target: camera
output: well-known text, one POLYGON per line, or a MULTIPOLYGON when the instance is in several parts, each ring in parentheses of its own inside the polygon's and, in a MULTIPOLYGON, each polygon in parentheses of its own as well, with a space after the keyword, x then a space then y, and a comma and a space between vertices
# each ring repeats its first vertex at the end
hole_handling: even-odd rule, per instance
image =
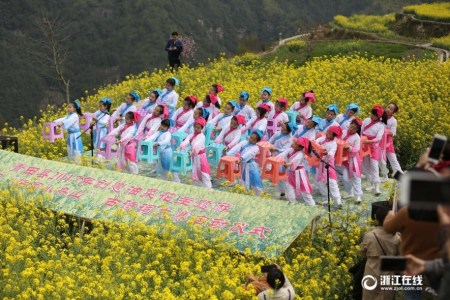
POLYGON ((262 273, 266 273, 271 272, 269 271, 275 268, 276 268, 278 267, 274 264, 270 264, 272 265, 261 266, 261 271, 262 273))
POLYGON ((381 259, 381 263, 380 270, 383 271, 389 271, 398 272, 405 271, 406 269, 406 264, 407 262, 405 257, 403 256, 381 256, 380 259, 381 259))
POLYGON ((408 206, 408 212, 411 219, 422 221, 427 221, 438 222, 438 218, 436 210, 438 204, 450 205, 450 179, 439 177, 430 172, 422 171, 410 171, 401 177, 400 195, 400 203, 404 206, 408 206))

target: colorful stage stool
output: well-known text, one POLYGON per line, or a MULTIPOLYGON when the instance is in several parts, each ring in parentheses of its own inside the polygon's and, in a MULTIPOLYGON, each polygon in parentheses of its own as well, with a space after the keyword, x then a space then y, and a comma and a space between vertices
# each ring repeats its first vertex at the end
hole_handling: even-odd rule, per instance
POLYGON ((154 141, 140 141, 137 150, 137 159, 141 161, 144 161, 149 163, 153 163, 158 161, 159 151, 159 147, 155 147, 154 145, 154 141))
POLYGON ((298 113, 298 111, 295 111, 290 110, 286 111, 287 116, 288 114, 289 119, 289 123, 294 124, 296 124, 296 120, 298 113))
POLYGON ((278 121, 271 119, 270 118, 267 122, 267 132, 269 136, 269 138, 273 136, 272 135, 281 130, 281 126, 279 125, 278 121))
POLYGON ((110 133, 114 128, 114 122, 116 121, 117 117, 113 116, 115 117, 111 116, 109 120, 108 131, 106 132, 110 133))
POLYGON ((82 117, 80 117, 79 122, 79 126, 81 131, 85 131, 86 133, 90 133, 90 129, 89 129, 91 122, 92 122, 95 115, 94 113, 84 113, 82 117))
POLYGON ((241 178, 241 165, 238 158, 231 156, 225 156, 220 159, 220 161, 217 170, 216 178, 226 178, 230 183, 234 183, 235 180, 241 178))
POLYGON ((206 149, 207 159, 210 164, 216 167, 217 167, 223 154, 223 150, 225 147, 225 145, 223 144, 219 144, 213 143, 206 147, 206 149))
MULTIPOLYGON (((320 161, 320 159, 314 154, 312 153, 308 155, 307 154, 306 158, 308 165, 309 168, 316 167, 319 165, 320 161)), ((311 141, 311 145, 314 151, 315 150, 319 155, 321 159, 323 156, 323 147, 319 144, 313 141, 311 141)))
POLYGON ((175 150, 172 155, 172 159, 170 165, 170 171, 174 173, 180 173, 185 176, 188 171, 192 171, 192 160, 187 150, 175 150))
POLYGON ((205 145, 207 146, 213 142, 216 137, 214 130, 215 126, 213 124, 209 124, 207 123, 204 130, 205 140, 205 145))
POLYGON ((48 140, 53 143, 56 139, 64 139, 64 132, 62 128, 56 125, 58 124, 54 122, 50 122, 48 123, 44 123, 43 128, 43 136, 44 140, 48 140))
POLYGON ((117 152, 116 141, 115 137, 111 136, 106 136, 101 139, 102 140, 100 141, 105 143, 105 148, 101 150, 98 151, 97 154, 103 156, 106 160, 110 160, 112 158, 117 156, 117 152))
POLYGON ((348 161, 349 157, 349 151, 345 150, 345 149, 348 145, 348 143, 344 141, 340 140, 337 140, 337 149, 335 155, 335 165, 338 166, 342 166, 343 162, 348 161))
POLYGON ((272 148, 272 144, 268 142, 259 141, 257 144, 259 148, 260 152, 256 155, 255 160, 260 167, 264 165, 267 157, 270 157, 270 149, 272 148))
POLYGON ((172 150, 174 150, 179 147, 182 142, 187 136, 187 135, 185 132, 181 131, 177 131, 171 135, 171 144, 172 150))
POLYGON ((262 168, 262 171, 261 178, 265 178, 270 180, 274 185, 277 185, 279 181, 283 180, 287 180, 287 168, 283 166, 286 162, 283 158, 277 157, 270 157, 266 159, 265 163, 262 168))
POLYGON ((360 143, 360 157, 362 160, 365 156, 369 156, 371 155, 371 151, 370 144, 366 144, 363 142, 368 140, 367 137, 363 136, 361 136, 360 143))

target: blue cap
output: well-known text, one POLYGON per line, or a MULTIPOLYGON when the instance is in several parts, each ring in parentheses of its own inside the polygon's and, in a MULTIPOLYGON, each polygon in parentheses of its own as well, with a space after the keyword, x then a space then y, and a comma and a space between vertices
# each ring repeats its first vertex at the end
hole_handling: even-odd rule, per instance
POLYGON ((269 87, 265 87, 261 90, 261 94, 264 94, 262 93, 267 92, 270 96, 272 93, 272 89, 269 87))
POLYGON ((354 109, 358 110, 356 112, 356 114, 358 114, 360 113, 360 109, 358 105, 359 104, 354 103, 350 103, 352 104, 347 105, 346 109, 347 111, 350 110, 354 109))
POLYGON ((171 80, 172 78, 175 82, 175 86, 177 86, 181 83, 180 82, 176 77, 171 77, 171 80))
POLYGON ((81 105, 78 99, 77 99, 73 101, 74 106, 75 104, 76 109, 81 109, 81 105))
POLYGON ((101 102, 105 104, 112 104, 112 100, 110 98, 104 97, 105 98, 101 98, 100 102, 101 102))
POLYGON ((248 100, 249 98, 249 93, 245 91, 243 91, 240 93, 240 97, 244 98, 244 100, 248 100))
POLYGON ((290 128, 291 132, 292 133, 296 132, 298 128, 297 124, 292 122, 288 122, 290 123, 287 123, 287 126, 290 128))
POLYGON ((261 130, 257 129, 255 130, 254 131, 253 129, 252 134, 255 133, 261 138, 259 139, 262 139, 264 135, 264 134, 261 130))
POLYGON ((140 100, 140 96, 137 92, 133 91, 129 93, 131 94, 129 95, 132 95, 135 99, 136 102, 139 102, 140 100))
POLYGON ((317 123, 317 125, 320 131, 321 129, 322 131, 322 119, 319 117, 315 115, 313 116, 312 116, 311 120, 316 123, 317 123))
POLYGON ((336 115, 337 113, 338 115, 339 110, 336 104, 332 104, 328 106, 327 109, 327 110, 334 111, 336 115))
POLYGON ((235 108, 240 105, 234 100, 231 100, 227 103, 229 103, 235 108))
POLYGON ((206 119, 204 120, 207 120, 209 116, 209 114, 210 114, 208 110, 203 107, 202 108, 202 117, 206 119))

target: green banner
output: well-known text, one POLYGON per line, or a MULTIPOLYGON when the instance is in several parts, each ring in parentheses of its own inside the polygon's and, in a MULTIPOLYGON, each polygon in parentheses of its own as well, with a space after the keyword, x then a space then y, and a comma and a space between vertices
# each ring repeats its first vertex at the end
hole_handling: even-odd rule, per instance
POLYGON ((50 209, 88 219, 99 219, 122 220, 127 222, 138 221, 154 226, 164 220, 163 215, 169 216, 174 223, 181 225, 190 220, 197 226, 214 229, 226 236, 226 240, 234 244, 238 250, 242 251, 248 248, 253 251, 261 251, 265 256, 272 257, 282 253, 314 218, 321 213, 322 209, 301 204, 291 204, 286 201, 248 196, 150 178, 142 176, 51 161, 0 150, 0 159, 1 163, 0 178, 3 182, 14 180, 20 185, 35 187, 35 193, 45 193, 51 195, 50 201, 47 196, 44 205, 50 209))

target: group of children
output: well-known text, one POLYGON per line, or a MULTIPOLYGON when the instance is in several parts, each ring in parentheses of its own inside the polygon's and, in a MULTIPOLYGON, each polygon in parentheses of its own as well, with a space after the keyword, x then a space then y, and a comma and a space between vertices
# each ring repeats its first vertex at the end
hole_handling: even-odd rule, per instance
MULTIPOLYGON (((122 104, 110 115, 112 101, 108 98, 102 98, 99 103, 99 110, 94 113, 94 147, 99 150, 105 148, 104 137, 115 138, 118 148, 117 167, 138 175, 139 170, 136 159, 139 141, 153 141, 159 156, 155 168, 158 175, 167 180, 173 151, 171 141, 173 132, 184 132, 187 136, 175 150, 188 152, 192 160, 192 179, 196 185, 211 188, 211 172, 207 156, 207 140, 217 144, 223 144, 224 150, 223 155, 236 157, 241 166, 243 184, 258 195, 263 191, 263 183, 260 176, 261 168, 255 158, 261 152, 257 142, 268 141, 271 145, 271 156, 279 156, 285 160, 284 168, 288 173, 287 179, 277 183, 281 196, 294 203, 300 195, 308 205, 316 205, 312 196, 313 186, 318 189, 324 200, 327 193, 327 176, 332 197, 340 207, 343 199, 355 197, 359 204, 362 200, 361 177, 363 173, 371 184, 367 190, 374 190, 376 195, 380 193, 380 182, 388 176, 386 162, 390 162, 392 170, 402 172, 396 157, 393 142, 396 133, 397 121, 393 116, 398 110, 396 103, 389 103, 386 109, 377 104, 371 109, 370 116, 363 120, 356 117, 361 111, 356 103, 349 104, 344 113, 339 114, 339 108, 334 104, 328 106, 323 119, 313 114, 311 104, 317 100, 313 91, 305 91, 294 104, 289 107, 287 99, 281 98, 271 102, 272 88, 264 87, 261 91, 261 98, 255 109, 248 105, 249 93, 244 91, 239 94, 239 101, 227 101, 221 113, 221 100, 218 95, 224 88, 219 84, 213 84, 201 102, 193 95, 185 97, 182 106, 177 109, 179 97, 175 89, 179 82, 175 77, 167 79, 165 89, 149 91, 149 97, 140 102, 140 97, 135 91, 128 94, 122 104), (345 142, 349 158, 339 167, 334 166, 338 140, 345 142), (362 159, 359 153, 362 146, 371 147, 371 155, 362 159), (307 159, 315 156, 321 157, 320 163, 315 167, 308 166, 307 159), (108 132, 110 117, 118 121, 118 127, 108 132), (347 195, 341 197, 338 183, 341 179, 347 195), (312 143, 321 147, 320 153, 314 152, 312 143), (207 125, 213 130, 205 135, 207 125), (327 171, 326 164, 331 166, 327 171)), ((67 146, 69 158, 76 158, 83 150, 80 137, 79 122, 82 107, 77 100, 68 105, 69 116, 54 121, 68 130, 67 146)), ((173 181, 179 181, 178 174, 173 173, 173 181)))

